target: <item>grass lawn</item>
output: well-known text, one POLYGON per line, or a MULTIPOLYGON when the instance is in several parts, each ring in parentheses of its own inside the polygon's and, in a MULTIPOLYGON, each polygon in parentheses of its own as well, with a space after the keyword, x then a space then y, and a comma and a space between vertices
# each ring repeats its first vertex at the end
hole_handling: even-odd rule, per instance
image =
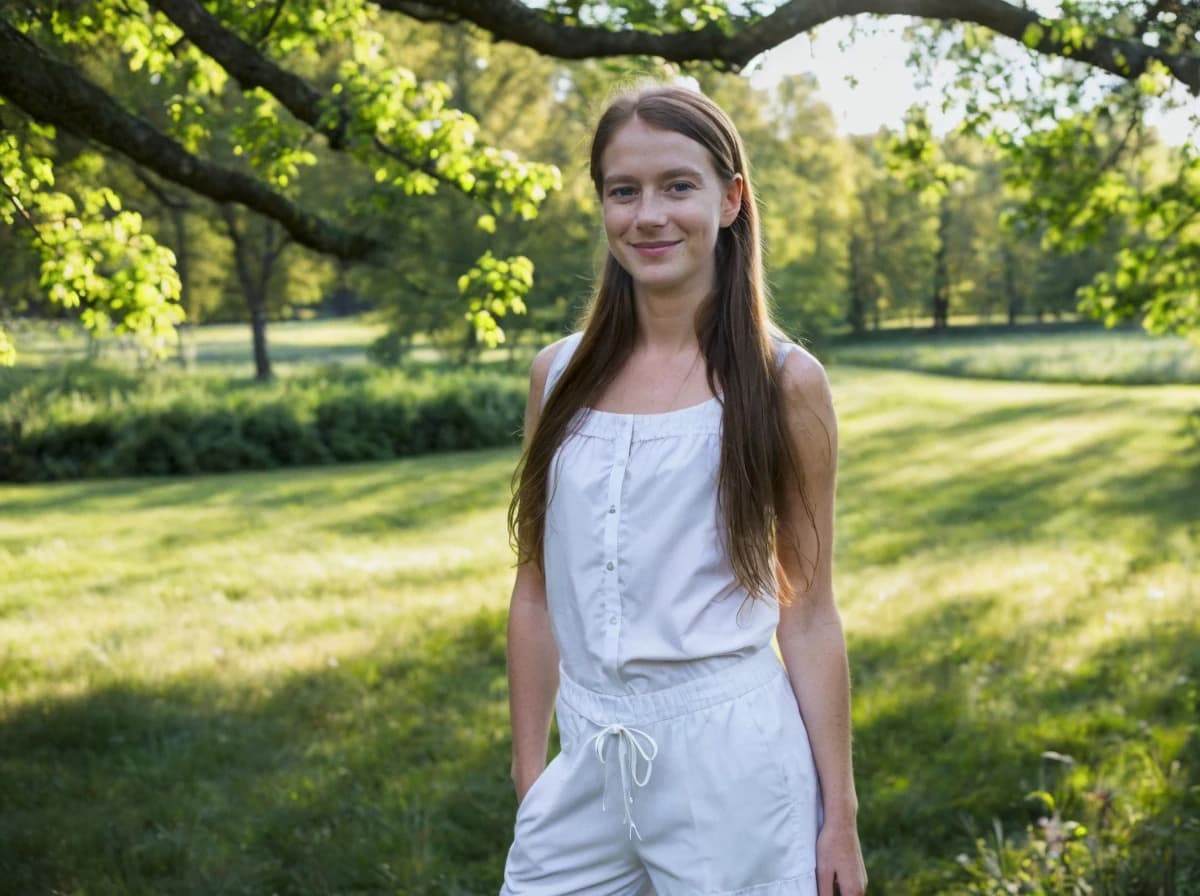
MULTIPOLYGON (((276 376, 311 371, 314 365, 331 364, 356 366, 368 363, 367 347, 386 331, 385 325, 367 316, 270 322, 267 329, 268 350, 276 376)), ((195 372, 251 377, 255 374, 249 323, 230 323, 195 326, 181 336, 184 344, 192 346, 195 372)), ((18 349, 17 364, 22 367, 46 367, 84 359, 88 349, 87 339, 81 328, 34 321, 20 321, 13 329, 18 349)), ((136 343, 129 339, 109 338, 100 343, 103 362, 120 367, 136 368, 139 360, 136 343)), ((405 359, 416 366, 456 366, 454 356, 446 357, 423 336, 418 336, 405 359)), ((518 331, 512 338, 519 344, 516 350, 523 372, 534 350, 529 340, 541 345, 545 341, 540 335, 518 331)), ((507 345, 480 353, 483 362, 509 363, 513 353, 507 345)), ((162 372, 181 372, 175 360, 159 365, 162 372)))
MULTIPOLYGON (((980 330, 966 323, 943 334, 881 331, 858 340, 842 339, 815 347, 827 363, 909 370, 965 377, 1026 381, 1135 385, 1156 384, 1200 384, 1200 347, 1181 337, 1157 337, 1135 329, 1101 330, 1097 325, 1040 329, 1036 325, 980 330)), ((367 363, 367 346, 385 330, 368 316, 346 318, 272 322, 268 328, 268 343, 274 371, 284 377, 325 364, 356 366, 367 363)), ((185 339, 195 346, 195 372, 250 378, 254 372, 249 324, 211 324, 192 329, 185 339)), ((87 344, 81 330, 28 321, 17 324, 18 366, 42 368, 86 357, 87 344)), ((483 352, 479 361, 513 367, 523 373, 536 348, 553 339, 553 334, 520 331, 513 335, 514 344, 483 352)), ((444 356, 425 336, 418 336, 405 359, 413 367, 457 367, 455 358, 444 356)), ((102 343, 105 363, 135 368, 138 357, 132 343, 110 340, 102 343)), ((168 375, 182 372, 173 362, 159 368, 168 375)))
POLYGON ((1028 381, 1138 385, 1151 384, 1200 384, 1200 347, 1181 337, 1156 337, 1139 330, 1122 329, 1113 331, 1090 328, 1052 331, 1019 328, 1009 331, 998 329, 980 333, 955 333, 891 336, 886 333, 860 341, 846 341, 829 347, 828 358, 836 363, 911 370, 967 377, 1028 381))
MULTIPOLYGON (((503 625, 511 574, 503 521, 514 452, 503 450, 361 466, 173 480, 123 480, 0 489, 0 892, 18 894, 480 894, 496 892, 515 807, 509 784, 503 625)), ((1183 429, 1184 414, 1200 404, 1199 387, 1115 388, 987 382, 838 366, 833 369, 843 448, 836 578, 851 649, 861 825, 874 894, 962 893, 967 874, 958 860, 999 819, 1006 834, 1019 835, 1037 815, 1025 795, 1040 788, 1059 795, 1063 814, 1124 832, 1127 893, 1200 892, 1200 452, 1183 429)))

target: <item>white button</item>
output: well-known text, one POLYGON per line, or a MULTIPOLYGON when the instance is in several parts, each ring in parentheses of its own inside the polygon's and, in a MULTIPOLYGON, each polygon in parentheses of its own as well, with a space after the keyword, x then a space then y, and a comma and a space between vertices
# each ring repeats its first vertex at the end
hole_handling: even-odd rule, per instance
POLYGON ((610 617, 609 623, 612 625, 616 625, 618 621, 618 616, 614 615, 610 617))
POLYGON ((610 562, 607 563, 606 568, 610 571, 614 569, 614 563, 610 561, 610 562))
POLYGON ((612 514, 616 513, 616 505, 611 505, 608 511, 611 515, 612 514))

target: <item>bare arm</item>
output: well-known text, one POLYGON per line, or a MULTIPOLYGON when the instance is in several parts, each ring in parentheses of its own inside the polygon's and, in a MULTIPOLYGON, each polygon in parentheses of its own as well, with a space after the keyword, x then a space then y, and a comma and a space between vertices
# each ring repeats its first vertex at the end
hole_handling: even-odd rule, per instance
MULTIPOLYGON (((518 567, 510 603, 507 631, 507 649, 510 716, 512 732, 512 777, 519 802, 545 767, 551 715, 558 686, 558 652, 552 633, 548 612, 545 579, 535 563, 529 562, 518 567)), ((550 366, 560 346, 560 342, 541 350, 532 364, 524 428, 526 445, 535 430, 540 413, 542 397, 550 366)))
POLYGON ((792 449, 803 471, 806 491, 813 515, 811 521, 797 498, 789 514, 799 542, 800 560, 781 538, 781 564, 796 592, 793 602, 783 608, 776 638, 809 735, 822 792, 824 822, 818 842, 818 879, 820 896, 833 896, 835 876, 842 896, 857 896, 865 891, 866 877, 856 827, 857 803, 851 757, 850 686, 845 639, 832 585, 832 557, 837 454, 837 424, 827 378, 819 363, 805 352, 792 350, 785 363, 783 378, 787 423, 792 449))

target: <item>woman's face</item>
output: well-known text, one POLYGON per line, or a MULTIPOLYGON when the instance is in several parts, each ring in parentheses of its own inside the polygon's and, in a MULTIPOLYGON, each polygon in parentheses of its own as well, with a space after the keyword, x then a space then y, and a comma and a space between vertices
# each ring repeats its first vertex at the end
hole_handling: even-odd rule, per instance
POLYGON ((641 293, 707 295, 714 283, 715 247, 719 229, 735 220, 740 207, 743 180, 738 174, 727 184, 719 178, 707 149, 678 132, 651 127, 636 117, 616 131, 601 155, 603 217, 609 249, 620 265, 630 274, 641 293))

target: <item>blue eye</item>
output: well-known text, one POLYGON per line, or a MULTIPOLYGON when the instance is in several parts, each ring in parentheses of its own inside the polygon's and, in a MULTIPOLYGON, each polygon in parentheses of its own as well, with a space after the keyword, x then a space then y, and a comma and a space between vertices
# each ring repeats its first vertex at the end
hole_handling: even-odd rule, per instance
POLYGON ((611 198, 618 199, 624 199, 633 197, 636 193, 636 188, 629 186, 619 186, 610 189, 608 194, 611 198))
POLYGON ((682 194, 691 191, 695 189, 695 185, 691 183, 683 181, 671 183, 667 188, 668 192, 677 193, 682 194))

